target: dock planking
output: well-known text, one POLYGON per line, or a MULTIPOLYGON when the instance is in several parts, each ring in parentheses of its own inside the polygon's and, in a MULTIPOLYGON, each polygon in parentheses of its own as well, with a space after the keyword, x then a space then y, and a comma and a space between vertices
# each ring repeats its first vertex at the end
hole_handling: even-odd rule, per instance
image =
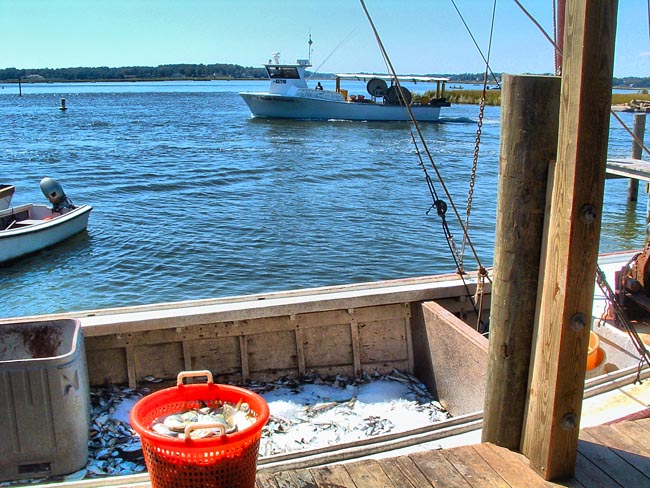
MULTIPOLYGON (((305 468, 283 470, 280 466, 273 469, 259 467, 254 488, 521 488, 569 487, 574 488, 635 488, 650 487, 650 418, 634 418, 582 429, 580 435, 574 476, 570 479, 554 482, 546 481, 530 468, 527 460, 522 454, 488 443, 443 449, 420 451, 398 456, 377 459, 365 458, 355 461, 305 468)), ((148 475, 138 475, 81 481, 73 483, 76 488, 115 487, 144 488, 152 487, 148 475)), ((41 485, 51 487, 62 486, 58 484, 41 485)))
POLYGON ((606 166, 607 178, 629 178, 646 182, 650 182, 650 162, 644 160, 629 158, 617 158, 608 160, 606 166))
POLYGON ((579 488, 593 486, 617 488, 650 486, 650 419, 640 419, 587 428, 581 430, 574 478, 557 482, 546 482, 529 467, 526 458, 520 454, 490 443, 457 447, 451 449, 422 451, 396 457, 380 459, 365 459, 353 462, 289 471, 268 472, 263 470, 258 473, 256 488, 427 488, 513 488, 518 487, 537 488, 558 486, 579 488))

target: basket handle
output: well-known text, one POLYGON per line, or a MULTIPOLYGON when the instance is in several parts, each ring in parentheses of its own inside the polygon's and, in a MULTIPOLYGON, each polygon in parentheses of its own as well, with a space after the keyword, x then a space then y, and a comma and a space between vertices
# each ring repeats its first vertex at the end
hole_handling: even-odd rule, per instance
POLYGON ((207 422, 203 423, 193 423, 186 425, 184 430, 185 440, 191 440, 190 435, 192 431, 202 429, 213 429, 215 428, 220 430, 220 436, 222 437, 226 435, 226 427, 224 424, 216 422, 207 422))
POLYGON ((177 379, 177 386, 183 385, 183 379, 186 378, 203 377, 203 376, 207 377, 208 384, 214 383, 213 378, 211 371, 207 370, 198 370, 196 371, 183 371, 178 374, 177 379))

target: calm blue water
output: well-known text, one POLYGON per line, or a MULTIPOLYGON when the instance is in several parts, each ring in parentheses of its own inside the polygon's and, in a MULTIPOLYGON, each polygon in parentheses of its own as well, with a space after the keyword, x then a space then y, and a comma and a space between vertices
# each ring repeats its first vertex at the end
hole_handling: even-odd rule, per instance
MULTIPOLYGON (((453 271, 455 267, 434 212, 426 214, 432 201, 411 144, 405 123, 314 122, 270 121, 252 119, 238 91, 266 89, 266 82, 172 82, 23 85, 23 97, 17 97, 17 85, 0 85, 0 181, 16 185, 15 203, 46 203, 38 184, 44 175, 58 179, 73 202, 93 205, 88 231, 57 246, 0 269, 0 318, 236 295, 425 275, 453 271), (68 112, 58 111, 61 97, 66 97, 68 112)), ((444 123, 423 125, 424 136, 457 205, 464 214, 476 132, 477 106, 457 105, 443 111, 444 123)), ((499 108, 489 107, 486 112, 470 228, 473 241, 485 266, 492 264, 499 141, 499 108)), ((635 249, 643 246, 646 200, 643 191, 636 207, 625 204, 627 180, 609 180, 607 184, 601 251, 635 249)), ((629 137, 613 120, 609 155, 627 158, 631 145, 629 137)), ((462 237, 456 224, 452 229, 459 243, 462 237)), ((477 268, 468 255, 466 268, 477 268)), ((631 126, 632 114, 621 114, 631 126)))

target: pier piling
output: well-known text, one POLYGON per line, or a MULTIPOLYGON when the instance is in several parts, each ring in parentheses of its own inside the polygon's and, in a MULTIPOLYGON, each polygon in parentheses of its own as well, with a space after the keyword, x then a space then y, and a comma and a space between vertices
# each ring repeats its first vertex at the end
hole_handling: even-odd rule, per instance
POLYGON ((557 77, 503 75, 503 81, 498 195, 488 365, 488 375, 485 400, 482 440, 515 450, 519 450, 525 411, 530 359, 532 346, 541 252, 546 211, 548 174, 556 160, 561 79, 557 77))
MULTIPOLYGON (((634 159, 642 159, 642 145, 644 141, 645 126, 646 120, 646 113, 634 114, 634 137, 632 147, 632 153, 631 157, 634 159)), ((638 190, 639 180, 635 178, 629 178, 627 202, 636 202, 638 197, 638 190)))

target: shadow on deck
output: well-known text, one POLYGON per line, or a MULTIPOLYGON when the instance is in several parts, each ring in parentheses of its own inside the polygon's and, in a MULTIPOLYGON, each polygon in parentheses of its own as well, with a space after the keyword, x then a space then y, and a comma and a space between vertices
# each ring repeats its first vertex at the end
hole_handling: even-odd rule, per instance
POLYGON ((526 458, 519 454, 488 443, 441 450, 430 450, 397 457, 381 459, 370 459, 306 469, 273 472, 259 471, 257 478, 256 488, 386 488, 463 487, 467 488, 500 487, 543 487, 558 486, 581 487, 650 487, 650 419, 640 419, 587 428, 581 431, 575 474, 572 479, 554 483, 546 482, 528 467, 526 458))

